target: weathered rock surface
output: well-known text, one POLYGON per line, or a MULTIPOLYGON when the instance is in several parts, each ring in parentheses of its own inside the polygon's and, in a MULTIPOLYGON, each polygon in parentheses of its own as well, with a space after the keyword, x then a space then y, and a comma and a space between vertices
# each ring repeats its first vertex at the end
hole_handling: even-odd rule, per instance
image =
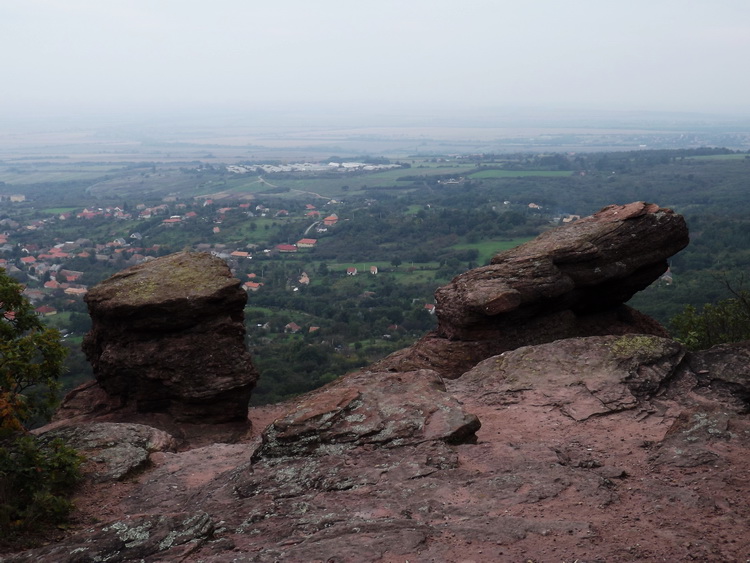
POLYGON ((461 274, 436 291, 438 328, 409 349, 397 353, 377 365, 378 369, 401 371, 422 368, 436 369, 443 377, 454 378, 484 358, 525 345, 549 342, 562 338, 611 334, 644 333, 667 337, 666 331, 656 323, 623 304, 636 292, 648 286, 667 270, 667 259, 686 246, 689 240, 686 224, 681 216, 654 204, 638 202, 627 205, 606 207, 594 215, 544 233, 532 241, 494 257, 491 264, 461 274), (437 363, 432 362, 436 349, 439 355, 437 363))
POLYGON ((206 513, 199 513, 191 514, 145 515, 130 518, 89 529, 85 536, 81 536, 79 543, 73 542, 31 551, 7 560, 10 561, 27 562, 52 561, 63 563, 79 563, 145 561, 153 562, 165 560, 185 561, 207 541, 212 538, 216 525, 206 513))
POLYGON ((737 561, 750 553, 750 479, 749 362, 731 360, 750 355, 750 343, 698 353, 689 353, 672 340, 646 335, 626 335, 567 339, 518 349, 485 360, 458 379, 447 381, 445 396, 433 373, 363 373, 288 404, 250 410, 251 419, 277 421, 246 443, 214 445, 188 451, 151 454, 152 467, 124 481, 89 487, 79 499, 79 530, 63 542, 34 550, 7 561, 94 561, 93 554, 114 560, 179 561, 375 561, 737 561), (415 388, 425 397, 481 418, 476 443, 450 444, 438 433, 431 439, 379 445, 377 423, 396 403, 399 388, 404 395, 405 417, 429 421, 412 397, 415 388), (360 407, 372 420, 357 431, 346 407, 383 387, 385 406, 360 407), (193 538, 171 548, 157 523, 170 514, 177 514, 175 535, 185 528, 204 530, 179 537, 193 538), (292 429, 295 439, 269 449, 269 434, 292 429), (98 497, 110 504, 105 523, 91 526, 90 517, 103 518, 98 497), (394 377, 417 379, 412 387, 382 381, 394 377), (177 525, 202 514, 203 528, 177 525), (312 438, 317 424, 324 439, 312 438))
POLYGON ((561 310, 570 310, 577 313, 596 312, 618 306, 655 281, 668 267, 666 259, 685 247, 689 241, 686 224, 681 216, 652 204, 638 202, 623 206, 610 206, 593 215, 546 232, 530 242, 495 256, 489 266, 475 269, 458 276, 448 285, 438 289, 436 295, 440 325, 437 332, 448 338, 478 339, 486 331, 497 332, 492 319, 502 314, 511 316, 514 321, 561 310))
POLYGON ((98 482, 120 480, 148 466, 150 453, 174 450, 178 444, 177 440, 166 432, 141 424, 91 423, 73 425, 47 431, 43 435, 43 439, 48 440, 60 438, 84 456, 86 460, 83 470, 93 480, 98 482))
POLYGON ((109 396, 119 399, 121 406, 133 405, 140 412, 167 412, 178 421, 217 422, 246 419, 249 398, 258 376, 244 342, 243 311, 247 296, 222 260, 205 253, 181 252, 141 264, 118 273, 90 290, 86 299, 92 319, 92 329, 86 336, 83 347, 99 385, 109 396))
POLYGON ((438 440, 453 443, 472 441, 481 424, 476 416, 466 413, 455 399, 445 392, 444 383, 435 372, 427 370, 399 374, 363 372, 348 375, 326 388, 322 392, 312 393, 299 403, 294 411, 271 424, 263 433, 263 445, 256 454, 255 458, 337 453, 349 448, 368 445, 386 447, 409 445, 438 440))

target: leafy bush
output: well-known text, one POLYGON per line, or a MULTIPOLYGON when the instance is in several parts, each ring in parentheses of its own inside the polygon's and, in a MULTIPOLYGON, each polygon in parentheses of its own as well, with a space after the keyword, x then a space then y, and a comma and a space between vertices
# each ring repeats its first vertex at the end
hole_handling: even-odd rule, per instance
POLYGON ((80 465, 83 459, 79 454, 58 439, 53 440, 46 444, 40 439, 30 435, 23 435, 0 442, 0 536, 11 541, 21 535, 40 531, 44 526, 63 522, 70 512, 72 505, 67 496, 80 479, 80 465))
POLYGON ((745 290, 733 291, 734 297, 711 304, 704 305, 700 311, 693 306, 687 306, 684 311, 673 318, 671 324, 678 340, 691 350, 703 350, 718 344, 734 342, 750 339, 750 292, 745 290))
POLYGON ((43 325, 22 293, 23 287, 0 270, 0 543, 11 543, 21 537, 41 531, 46 525, 59 523, 66 518, 71 508, 67 495, 80 477, 79 469, 82 459, 75 451, 58 439, 47 443, 26 433, 25 427, 32 423, 43 421, 57 401, 58 379, 62 371, 66 349, 60 342, 60 333, 43 325))
POLYGON ((0 269, 0 433, 20 431, 31 421, 49 415, 57 399, 58 379, 62 372, 66 349, 60 342, 60 335, 57 330, 46 327, 35 313, 31 304, 22 294, 23 287, 0 269))

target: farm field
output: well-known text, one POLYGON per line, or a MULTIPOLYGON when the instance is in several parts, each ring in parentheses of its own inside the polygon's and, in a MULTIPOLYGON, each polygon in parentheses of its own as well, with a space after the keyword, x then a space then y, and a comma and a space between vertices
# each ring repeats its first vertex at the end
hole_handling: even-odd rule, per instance
POLYGON ((473 179, 507 178, 542 177, 564 177, 572 175, 570 171, 561 171, 539 170, 534 171, 514 170, 501 170, 491 169, 471 173, 469 177, 473 179))
POLYGON ((488 264, 490 259, 496 254, 513 248, 533 239, 533 237, 522 237, 524 238, 493 240, 489 240, 473 243, 462 243, 454 245, 452 248, 457 250, 474 249, 478 251, 479 255, 477 260, 479 264, 488 264))

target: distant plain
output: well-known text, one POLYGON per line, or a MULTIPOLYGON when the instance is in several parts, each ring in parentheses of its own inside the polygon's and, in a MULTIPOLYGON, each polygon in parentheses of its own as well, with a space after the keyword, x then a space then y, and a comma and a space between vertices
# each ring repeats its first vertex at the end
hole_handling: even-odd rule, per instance
POLYGON ((68 160, 92 162, 176 162, 196 160, 227 163, 269 160, 323 160, 331 156, 382 155, 398 158, 451 154, 541 152, 592 152, 596 151, 723 146, 734 149, 750 149, 750 119, 731 119, 706 116, 634 114, 593 116, 583 114, 505 113, 476 115, 469 119, 449 115, 348 117, 344 115, 317 116, 271 115, 244 113, 214 116, 102 116, 98 118, 79 119, 75 116, 64 119, 24 121, 0 120, 0 159, 6 163, 18 160, 68 160))

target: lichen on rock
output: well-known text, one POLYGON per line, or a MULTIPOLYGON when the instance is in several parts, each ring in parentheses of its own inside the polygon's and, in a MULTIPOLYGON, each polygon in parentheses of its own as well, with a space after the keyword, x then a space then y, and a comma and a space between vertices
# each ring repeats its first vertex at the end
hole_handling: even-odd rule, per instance
POLYGON ((42 440, 62 439, 69 445, 85 456, 84 472, 94 481, 103 482, 121 480, 146 467, 149 462, 149 455, 154 452, 174 450, 177 446, 177 440, 166 432, 142 424, 112 423, 99 422, 71 425, 49 430, 41 435, 42 440))

